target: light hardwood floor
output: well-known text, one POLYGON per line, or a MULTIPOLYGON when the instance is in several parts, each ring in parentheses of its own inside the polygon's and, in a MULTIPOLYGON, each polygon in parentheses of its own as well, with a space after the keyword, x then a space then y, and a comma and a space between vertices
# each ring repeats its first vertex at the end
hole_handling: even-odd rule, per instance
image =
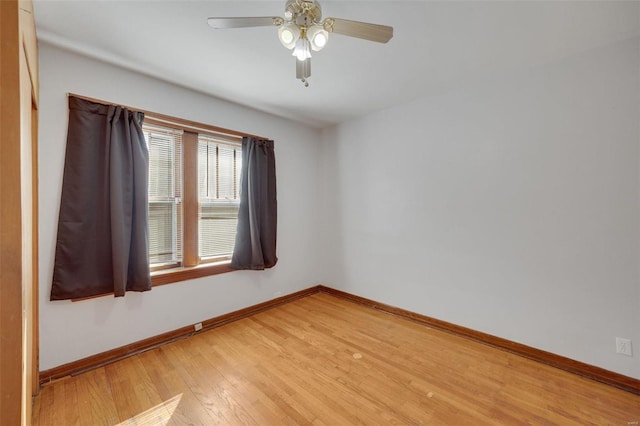
POLYGON ((327 425, 375 424, 440 425, 488 424, 633 425, 640 420, 640 397, 533 361, 325 294, 318 293, 232 323, 92 371, 45 386, 34 402, 33 425, 226 425, 245 424, 268 425, 304 424, 327 425))

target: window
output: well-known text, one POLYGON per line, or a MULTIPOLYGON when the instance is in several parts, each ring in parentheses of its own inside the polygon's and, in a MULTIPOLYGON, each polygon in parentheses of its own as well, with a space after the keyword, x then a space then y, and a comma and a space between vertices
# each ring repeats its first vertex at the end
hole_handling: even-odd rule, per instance
POLYGON ((230 271, 228 266, 234 246, 239 206, 239 184, 241 164, 241 137, 217 133, 180 125, 169 124, 146 117, 143 129, 149 152, 149 258, 154 285, 230 271))
POLYGON ((233 252, 239 206, 239 181, 241 162, 241 146, 228 144, 215 139, 204 136, 198 136, 198 198, 199 202, 198 221, 198 256, 203 261, 227 257, 233 252))
POLYGON ((166 266, 166 265, 175 266, 182 262, 182 177, 182 131, 165 128, 144 126, 143 130, 149 153, 149 260, 151 267, 166 266))

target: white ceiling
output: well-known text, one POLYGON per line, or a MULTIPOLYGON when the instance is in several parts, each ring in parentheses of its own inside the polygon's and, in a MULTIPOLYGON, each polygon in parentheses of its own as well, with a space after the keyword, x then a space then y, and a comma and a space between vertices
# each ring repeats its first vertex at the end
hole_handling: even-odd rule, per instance
POLYGON ((282 16, 285 1, 121 1, 65 1, 35 0, 35 17, 39 40, 199 91, 318 127, 322 127, 425 96, 434 95, 491 75, 532 67, 599 46, 640 35, 640 2, 480 1, 459 2, 397 1, 321 1, 323 15, 394 26, 394 37, 387 45, 332 34, 326 49, 313 55, 310 87, 306 88, 295 77, 295 59, 278 41, 275 27, 217 30, 208 27, 206 19, 213 16, 282 16))

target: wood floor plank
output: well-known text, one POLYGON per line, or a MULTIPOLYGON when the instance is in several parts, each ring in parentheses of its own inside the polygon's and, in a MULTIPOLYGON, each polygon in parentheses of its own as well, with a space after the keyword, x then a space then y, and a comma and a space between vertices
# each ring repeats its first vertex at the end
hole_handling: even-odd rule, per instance
POLYGON ((235 407, 238 405, 234 400, 229 398, 227 390, 229 386, 221 375, 213 371, 207 371, 201 366, 206 366, 198 352, 189 353, 187 345, 180 342, 180 344, 172 344, 164 347, 180 375, 213 420, 213 424, 233 424, 232 418, 236 419, 246 417, 243 407, 235 407), (232 415, 239 412, 241 415, 232 415))
POLYGON ((33 425, 167 425, 324 425, 379 424, 436 425, 469 424, 507 425, 532 424, 582 425, 631 424, 640 420, 640 397, 491 347, 323 293, 317 293, 217 328, 81 375, 46 385, 36 399, 33 411, 33 425))
POLYGON ((136 424, 146 420, 150 424, 164 424, 166 418, 172 417, 163 406, 163 401, 160 397, 147 374, 141 361, 141 356, 135 356, 107 366, 105 368, 107 378, 120 421, 136 424))
POLYGON ((106 373, 104 369, 98 369, 86 373, 79 376, 70 382, 75 382, 78 395, 77 406, 72 410, 78 413, 76 424, 80 425, 87 424, 108 426, 117 423, 118 419, 117 409, 115 403, 111 397, 110 387, 107 381, 106 373))
POLYGON ((174 363, 163 348, 159 348, 158 350, 146 352, 140 356, 142 363, 155 389, 162 401, 177 399, 179 402, 171 417, 172 423, 179 424, 187 424, 210 425, 216 423, 207 410, 201 403, 174 367, 174 363))

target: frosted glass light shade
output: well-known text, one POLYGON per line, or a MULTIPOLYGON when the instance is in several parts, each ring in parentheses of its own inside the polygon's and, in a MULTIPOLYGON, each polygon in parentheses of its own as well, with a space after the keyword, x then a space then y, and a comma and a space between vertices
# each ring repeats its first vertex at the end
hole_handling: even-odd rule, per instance
POLYGON ((289 49, 293 49, 300 35, 300 31, 298 27, 293 23, 289 23, 281 26, 278 30, 278 35, 279 39, 283 46, 289 49))
POLYGON ((307 35, 311 45, 312 50, 319 51, 324 48, 328 41, 329 34, 321 25, 315 25, 307 29, 307 35))
POLYGON ((311 57, 310 42, 305 36, 304 38, 300 38, 296 41, 294 49, 292 55, 296 57, 299 61, 303 61, 311 57))

